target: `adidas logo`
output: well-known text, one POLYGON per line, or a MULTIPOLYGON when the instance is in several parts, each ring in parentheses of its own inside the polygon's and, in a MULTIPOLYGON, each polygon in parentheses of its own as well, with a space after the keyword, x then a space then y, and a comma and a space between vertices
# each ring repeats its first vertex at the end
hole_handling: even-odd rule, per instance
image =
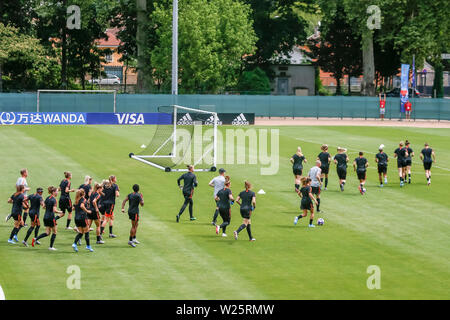
POLYGON ((240 114, 232 121, 232 125, 249 125, 249 120, 248 122, 244 115, 242 112, 241 114, 240 114))
MULTIPOLYGON (((205 122, 204 124, 207 125, 214 125, 214 116, 210 116, 205 122)), ((217 125, 222 125, 222 121, 217 117, 217 125)))
POLYGON ((194 123, 193 119, 192 118, 189 113, 186 113, 179 121, 178 119, 177 125, 193 125, 194 123))

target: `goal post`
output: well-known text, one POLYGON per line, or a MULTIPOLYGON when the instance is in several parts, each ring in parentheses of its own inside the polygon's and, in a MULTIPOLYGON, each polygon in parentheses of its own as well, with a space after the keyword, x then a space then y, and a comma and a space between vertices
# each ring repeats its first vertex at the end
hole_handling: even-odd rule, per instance
POLYGON ((38 89, 37 92, 37 99, 36 112, 40 112, 42 108, 41 93, 58 93, 62 94, 67 93, 85 93, 90 94, 88 93, 97 94, 113 94, 113 111, 115 114, 117 110, 116 106, 117 98, 117 90, 72 90, 52 89, 38 89))
POLYGON ((217 131, 218 117, 216 112, 190 108, 177 105, 163 106, 158 108, 158 113, 170 115, 170 117, 161 117, 165 119, 171 119, 169 123, 162 123, 157 125, 151 141, 140 154, 129 153, 129 157, 136 160, 167 172, 176 171, 187 171, 186 165, 194 165, 197 171, 216 171, 217 159, 217 131), (212 129, 212 143, 203 137, 203 128, 212 129))

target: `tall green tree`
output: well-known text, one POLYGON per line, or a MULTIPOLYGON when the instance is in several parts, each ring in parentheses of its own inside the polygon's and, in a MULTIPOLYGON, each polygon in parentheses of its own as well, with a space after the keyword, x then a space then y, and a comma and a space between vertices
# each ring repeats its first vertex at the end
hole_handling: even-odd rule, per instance
MULTIPOLYGON (((217 92, 222 89, 236 85, 243 63, 243 57, 254 53, 254 48, 256 37, 252 27, 252 21, 250 15, 251 11, 250 7, 237 0, 193 0, 180 2, 179 13, 179 62, 180 92, 217 92)), ((151 57, 154 81, 160 85, 160 89, 165 90, 170 89, 171 69, 172 17, 171 7, 156 5, 156 9, 150 17, 156 28, 157 43, 151 53, 151 57)))
POLYGON ((314 64, 326 72, 330 72, 336 81, 336 95, 342 95, 341 80, 345 75, 352 76, 360 76, 362 61, 360 43, 361 39, 359 35, 353 31, 341 0, 335 0, 333 1, 321 1, 322 21, 319 29, 320 33, 320 37, 316 38, 311 38, 308 42, 308 46, 310 50, 309 56, 315 60, 314 64))

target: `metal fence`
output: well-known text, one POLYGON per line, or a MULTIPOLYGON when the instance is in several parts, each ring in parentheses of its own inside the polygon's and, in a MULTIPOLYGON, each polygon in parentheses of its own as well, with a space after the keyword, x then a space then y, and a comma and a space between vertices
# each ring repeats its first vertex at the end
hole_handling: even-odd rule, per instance
MULTIPOLYGON (((188 107, 224 113, 254 113, 258 117, 292 117, 371 118, 379 118, 379 101, 377 97, 318 96, 279 96, 257 95, 181 95, 175 96, 163 94, 118 94, 117 98, 116 112, 157 112, 159 106, 176 104, 188 107)), ((61 93, 40 93, 40 112, 113 112, 114 98, 113 94, 61 93)), ((450 120, 450 99, 414 98, 412 102, 413 109, 411 119, 423 119, 450 120)), ((37 107, 37 95, 33 93, 0 93, 0 112, 35 112, 37 107)), ((401 117, 399 98, 387 98, 385 119, 397 119, 401 117)))

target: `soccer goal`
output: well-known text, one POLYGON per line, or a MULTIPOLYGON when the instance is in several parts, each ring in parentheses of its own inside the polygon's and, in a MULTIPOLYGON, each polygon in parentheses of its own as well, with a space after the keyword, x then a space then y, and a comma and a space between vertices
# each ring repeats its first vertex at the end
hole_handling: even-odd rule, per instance
POLYGON ((141 146, 145 149, 139 154, 130 153, 129 157, 167 172, 176 171, 187 171, 187 165, 194 165, 196 171, 216 171, 217 151, 217 128, 218 120, 217 113, 203 110, 184 107, 176 105, 164 106, 158 108, 159 117, 161 124, 157 125, 152 138, 147 146, 141 146))
POLYGON ((65 111, 60 108, 63 106, 70 109, 70 111, 75 111, 80 109, 80 105, 84 111, 99 112, 116 112, 116 100, 117 90, 64 90, 40 89, 37 92, 37 101, 36 112, 58 112, 65 111))

